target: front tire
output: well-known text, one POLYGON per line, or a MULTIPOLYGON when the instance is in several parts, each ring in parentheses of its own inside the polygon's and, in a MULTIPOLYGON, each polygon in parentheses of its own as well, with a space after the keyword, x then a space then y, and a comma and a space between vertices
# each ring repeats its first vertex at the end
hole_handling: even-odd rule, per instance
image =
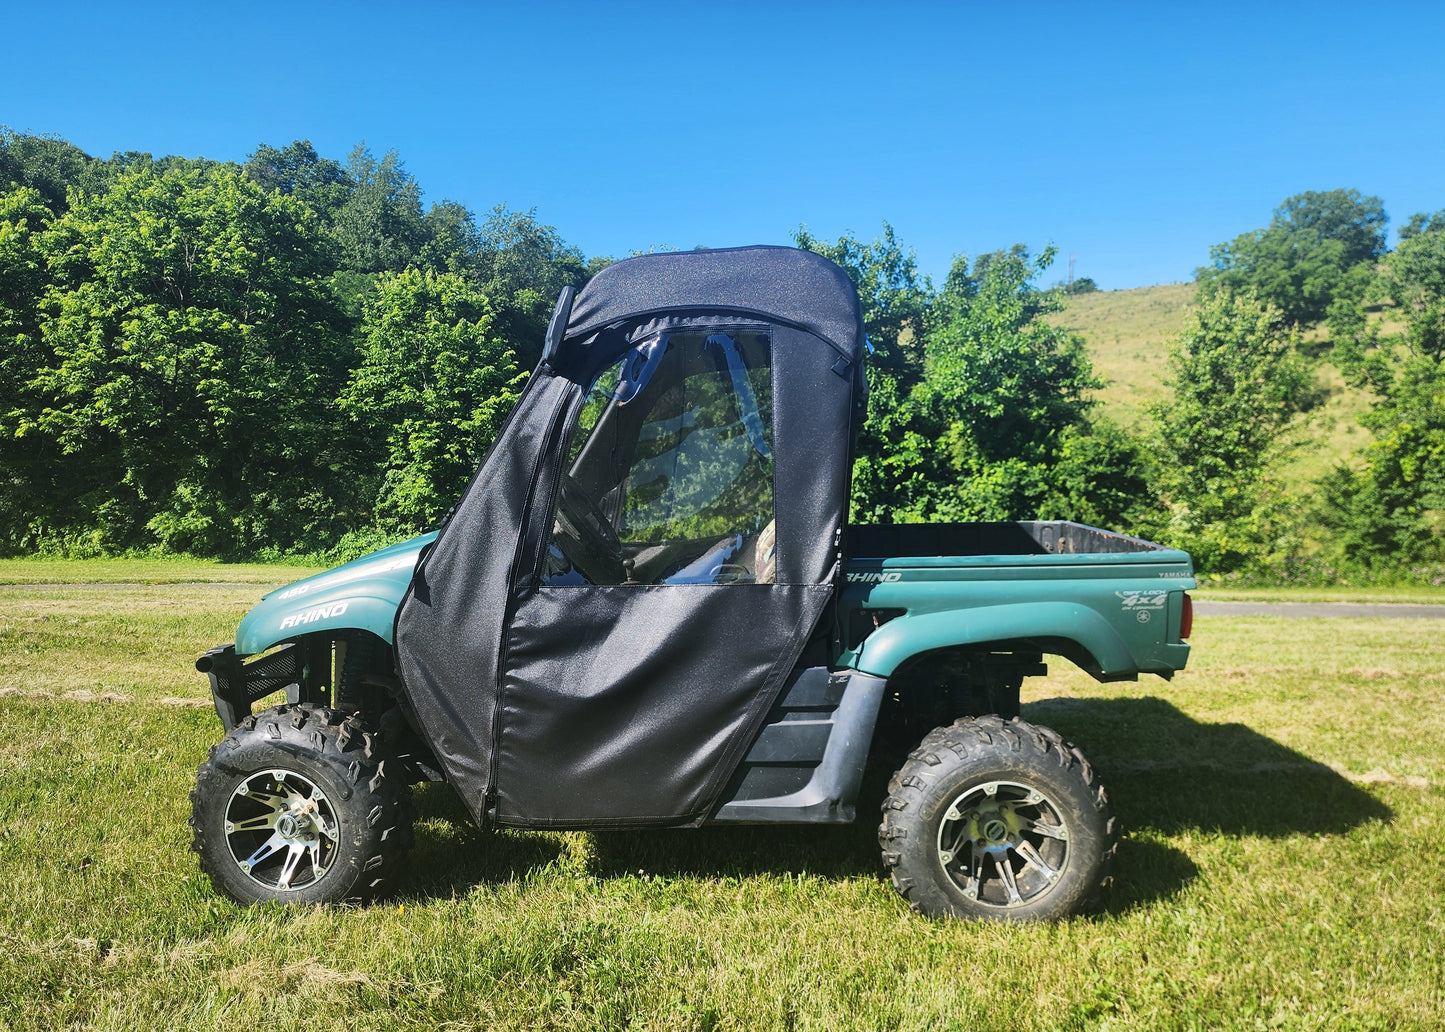
POLYGON ((928 916, 1015 921, 1056 920, 1090 906, 1107 883, 1117 840, 1116 823, 1105 792, 1081 753, 1052 730, 1013 719, 990 716, 960 720, 928 734, 891 781, 878 837, 894 886, 915 911, 928 916))
POLYGON ((314 704, 291 704, 246 718, 219 743, 200 767, 192 799, 192 847, 216 890, 242 904, 270 901, 293 903, 359 903, 385 893, 393 886, 412 841, 410 793, 403 770, 390 756, 382 736, 365 728, 357 717, 314 704))

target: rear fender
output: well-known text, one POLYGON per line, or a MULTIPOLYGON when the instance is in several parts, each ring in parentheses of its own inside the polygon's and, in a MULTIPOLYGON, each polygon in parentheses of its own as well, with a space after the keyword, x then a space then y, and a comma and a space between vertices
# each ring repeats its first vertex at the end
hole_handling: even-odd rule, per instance
POLYGON ((1132 673, 1138 666, 1125 642, 1101 615, 1084 606, 1071 603, 1026 603, 979 608, 960 611, 901 616, 890 621, 871 634, 856 651, 856 670, 888 678, 907 660, 922 653, 940 649, 1020 639, 1050 638, 1071 640, 1093 658, 1103 676, 1132 673))

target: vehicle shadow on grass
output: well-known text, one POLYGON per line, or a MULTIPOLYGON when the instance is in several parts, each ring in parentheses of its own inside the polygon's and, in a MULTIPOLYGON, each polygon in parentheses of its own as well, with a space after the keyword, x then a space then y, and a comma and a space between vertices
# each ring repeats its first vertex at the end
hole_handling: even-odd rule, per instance
POLYGON ((1190 856, 1152 837, 1194 830, 1236 836, 1284 837, 1294 834, 1342 834, 1364 823, 1391 818, 1390 808, 1331 768, 1240 723, 1210 724, 1197 721, 1163 699, 1149 697, 1115 699, 1055 698, 1024 705, 1022 718, 1054 729, 1081 748, 1103 781, 1125 833, 1115 862, 1115 880, 1105 904, 1109 912, 1120 913, 1172 896, 1196 878, 1199 872, 1190 856))
MULTIPOLYGON (((1024 706, 1023 719, 1054 728, 1081 748, 1100 774, 1126 831, 1170 835, 1191 829, 1237 835, 1340 834, 1368 821, 1389 819, 1391 809, 1331 769, 1241 724, 1203 724, 1161 699, 1142 697, 1127 699, 1050 698, 1024 706)), ((875 764, 868 771, 858 805, 858 820, 848 825, 707 827, 694 830, 598 831, 588 833, 580 851, 588 874, 602 878, 636 876, 733 878, 785 873, 833 878, 884 877, 876 837, 878 807, 891 771, 875 764)), ((434 898, 463 893, 473 885, 514 880, 534 870, 577 855, 565 834, 477 830, 455 794, 438 784, 417 793, 418 828, 408 895, 434 898)), ((1136 834, 1121 841, 1106 909, 1116 913, 1172 898, 1197 877, 1198 869, 1188 855, 1148 834, 1136 834)))
POLYGON ((1024 705, 1023 719, 1053 728, 1080 747, 1100 775, 1126 828, 1172 834, 1191 829, 1234 835, 1282 837, 1294 834, 1341 834, 1366 822, 1390 819, 1392 812, 1388 806, 1326 765, 1238 723, 1212 724, 1198 722, 1165 700, 1149 697, 1117 699, 1051 698, 1024 705))
MULTIPOLYGON (((600 877, 625 877, 642 871, 663 876, 728 877, 754 877, 786 873, 831 878, 863 877, 885 882, 888 876, 881 861, 878 840, 879 806, 892 770, 870 766, 861 794, 858 820, 847 826, 709 827, 693 832, 606 833, 594 836, 597 846, 593 872, 600 877)), ((1128 874, 1114 883, 1107 898, 1108 910, 1121 911, 1173 897, 1198 875, 1197 868, 1184 853, 1160 842, 1128 839, 1120 843, 1115 869, 1128 874)))
POLYGON ((525 876, 527 872, 556 862, 567 850, 566 838, 558 834, 483 830, 475 824, 459 796, 446 784, 428 784, 414 787, 415 841, 407 864, 411 872, 402 889, 404 896, 421 899, 447 898, 465 893, 475 885, 503 883, 525 876))
MULTIPOLYGON (((579 835, 552 832, 484 831, 476 827, 456 794, 444 785, 429 785, 415 791, 417 817, 416 840, 409 865, 413 873, 403 891, 408 896, 427 898, 450 897, 478 884, 511 881, 541 867, 560 862, 580 863, 589 875, 606 878, 644 874, 657 876, 750 877, 770 873, 810 873, 825 877, 881 875, 876 836, 876 801, 853 824, 821 826, 744 826, 628 831, 598 830, 579 835)), ((887 772, 869 772, 876 785, 864 785, 870 802, 882 798, 887 772)))

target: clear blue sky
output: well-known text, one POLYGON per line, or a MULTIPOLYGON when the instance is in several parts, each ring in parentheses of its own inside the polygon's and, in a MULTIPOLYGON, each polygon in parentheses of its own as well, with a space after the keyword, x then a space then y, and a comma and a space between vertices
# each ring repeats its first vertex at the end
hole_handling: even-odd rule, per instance
POLYGON ((456 199, 479 213, 496 204, 532 209, 590 256, 661 247, 786 242, 799 223, 829 239, 847 231, 871 239, 888 219, 928 273, 941 279, 955 254, 1053 242, 1062 252, 1049 280, 1077 253, 1077 271, 1109 289, 1188 279, 1214 243, 1263 224, 1286 195, 1346 185, 1382 197, 1395 225, 1417 210, 1445 209, 1445 5, 986 3, 599 3, 211 4, 11 4, 6 11, 6 50, 0 61, 0 125, 67 138, 96 156, 127 149, 241 160, 258 144, 309 138, 322 154, 340 159, 362 138, 378 154, 395 147, 431 200, 456 199))

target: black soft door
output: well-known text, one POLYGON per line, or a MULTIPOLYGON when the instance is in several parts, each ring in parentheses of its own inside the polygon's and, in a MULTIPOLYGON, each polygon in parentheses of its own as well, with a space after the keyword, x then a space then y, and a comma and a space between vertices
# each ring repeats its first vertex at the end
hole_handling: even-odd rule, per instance
POLYGON ((802 336, 763 324, 694 318, 654 321, 629 333, 621 359, 602 371, 571 410, 565 457, 556 476, 537 485, 531 508, 542 522, 524 571, 519 569, 502 642, 493 786, 498 823, 537 826, 674 823, 703 819, 738 760, 832 595, 826 578, 791 576, 799 564, 786 562, 788 505, 779 505, 777 490, 789 465, 807 463, 813 443, 800 444, 792 458, 775 437, 774 354, 778 336, 802 336))

